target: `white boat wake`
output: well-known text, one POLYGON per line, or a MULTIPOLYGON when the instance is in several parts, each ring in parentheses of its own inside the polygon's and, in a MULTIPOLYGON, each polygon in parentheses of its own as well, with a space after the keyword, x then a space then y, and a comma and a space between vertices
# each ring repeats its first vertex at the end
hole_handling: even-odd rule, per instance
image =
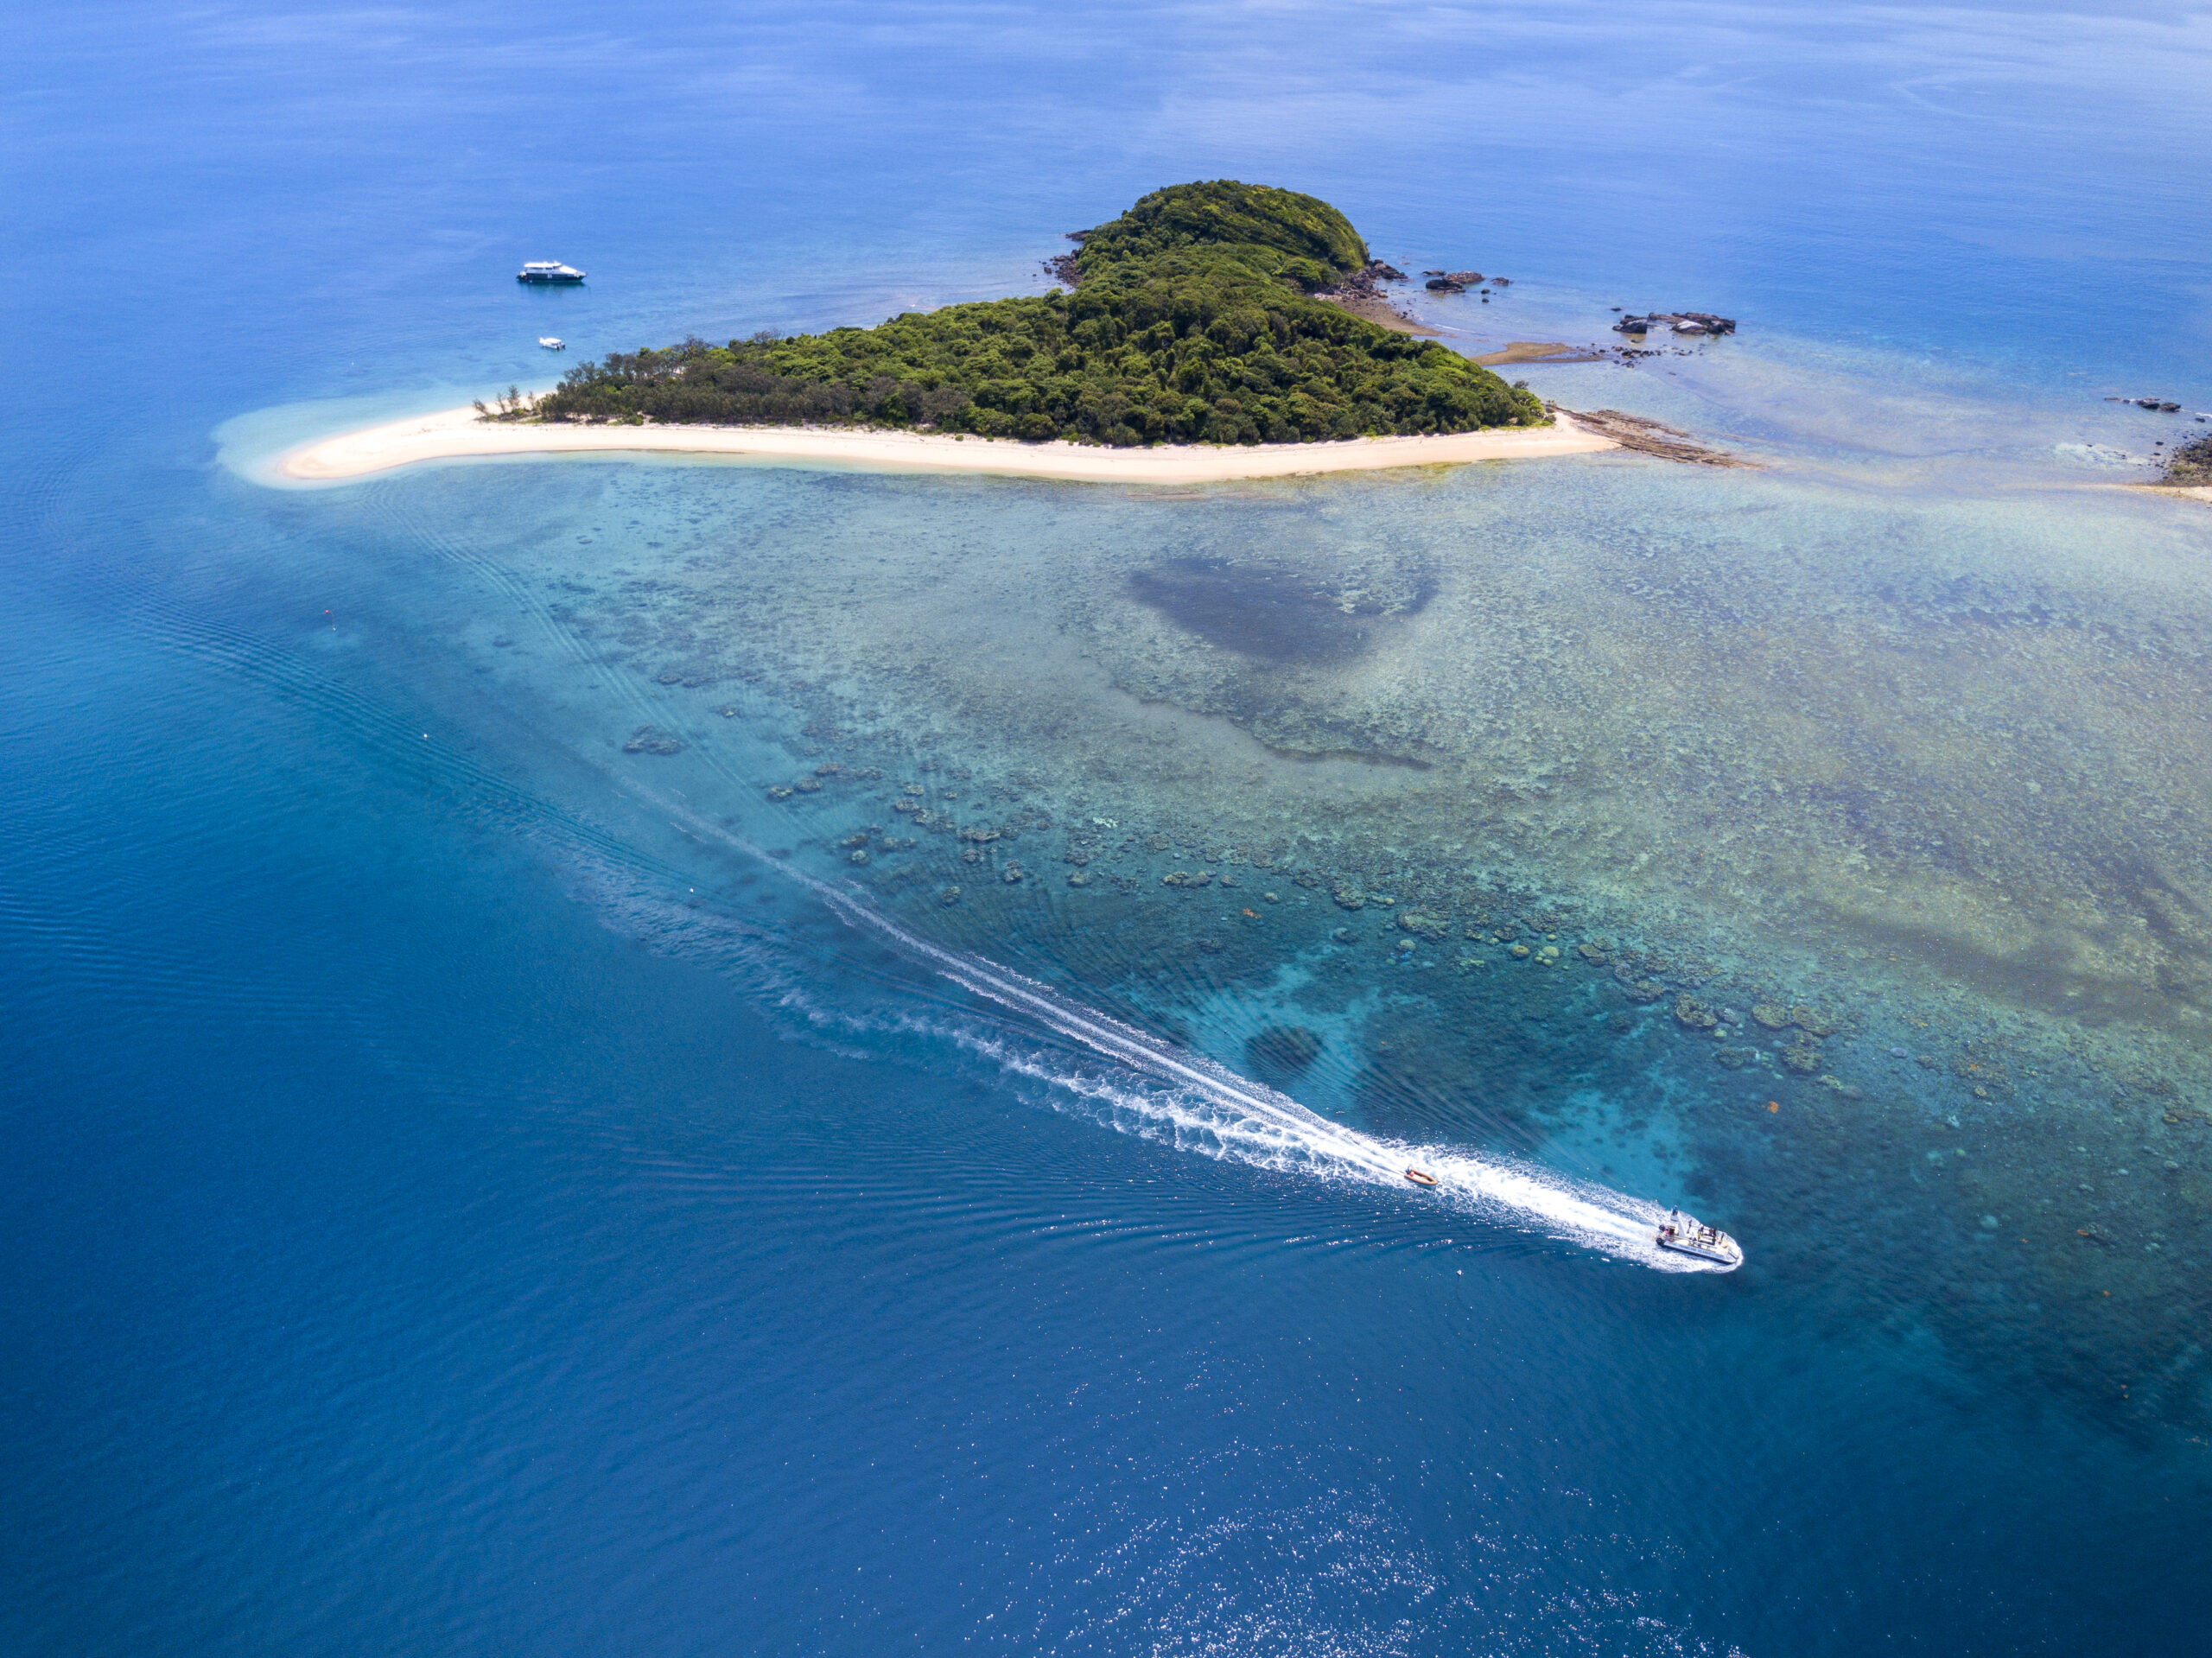
POLYGON ((1369 1135, 1324 1117, 1278 1091, 1232 1072, 1215 1061, 1097 1012, 1009 969, 925 940, 888 918, 859 896, 806 875, 727 830, 685 814, 679 830, 740 848, 808 888, 849 925, 868 931, 947 979, 1165 1088, 1163 1092, 1128 1088, 1107 1077, 1069 1073, 1013 1045, 958 1031, 948 1033, 1010 1070, 1077 1095, 1124 1126, 1189 1149, 1269 1169, 1298 1172, 1391 1188, 1481 1220, 1535 1233, 1669 1273, 1728 1270, 1659 1247, 1656 1231, 1669 1212, 1659 1204, 1535 1166, 1458 1147, 1409 1145, 1369 1135), (1437 1178, 1435 1189, 1418 1191, 1406 1177, 1408 1167, 1423 1168, 1437 1178))

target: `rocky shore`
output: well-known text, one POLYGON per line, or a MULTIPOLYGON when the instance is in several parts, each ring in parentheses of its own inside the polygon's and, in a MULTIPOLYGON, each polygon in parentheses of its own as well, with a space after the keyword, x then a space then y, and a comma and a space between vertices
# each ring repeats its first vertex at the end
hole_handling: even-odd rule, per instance
POLYGON ((2175 450, 2168 460, 2161 483, 2167 487, 2189 488, 2212 487, 2212 436, 2197 439, 2175 450))
POLYGON ((1658 421, 1609 408, 1591 411, 1563 410, 1581 425, 1607 436, 1622 448, 1673 461, 1716 467, 1756 467, 1756 463, 1700 443, 1692 435, 1658 421))
POLYGON ((1386 283, 1404 283, 1408 279, 1404 272, 1377 259, 1331 287, 1317 290, 1313 297, 1335 305, 1370 322, 1397 333, 1417 337, 1437 337, 1440 331, 1423 325, 1404 310, 1383 290, 1386 283))

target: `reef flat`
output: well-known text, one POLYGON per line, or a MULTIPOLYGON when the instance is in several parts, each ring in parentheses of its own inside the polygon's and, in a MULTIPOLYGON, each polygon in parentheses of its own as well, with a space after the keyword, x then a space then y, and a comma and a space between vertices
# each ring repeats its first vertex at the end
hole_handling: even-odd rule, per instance
POLYGON ((1874 503, 1761 471, 1673 467, 1619 452, 1561 475, 1505 470, 1068 497, 1024 484, 755 475, 720 506, 647 471, 568 480, 564 512, 677 526, 652 558, 575 567, 561 623, 656 698, 652 729, 609 728, 611 748, 844 880, 922 931, 1010 962, 1268 1075, 1373 1130, 1530 1144, 1602 1178, 1673 1182, 1758 1244, 1753 1267, 1811 1285, 1838 1320, 1879 1318, 2108 1412, 2195 1422, 2206 1412, 2205 1263, 2212 1258, 2212 875, 2202 703, 2212 602, 2170 516, 2049 501, 1874 503), (703 768, 738 730, 782 752, 787 769, 703 768), (1894 1241, 1876 1255, 1840 1242, 1866 1228, 1894 1241))

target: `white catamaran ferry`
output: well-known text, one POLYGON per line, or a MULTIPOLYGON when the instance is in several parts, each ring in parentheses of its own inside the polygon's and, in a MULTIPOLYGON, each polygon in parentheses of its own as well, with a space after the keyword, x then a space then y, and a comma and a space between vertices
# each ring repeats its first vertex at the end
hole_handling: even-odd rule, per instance
POLYGON ((1674 1209, 1657 1229, 1656 1242, 1660 1247, 1694 1256, 1724 1270, 1733 1270, 1743 1263, 1743 1251, 1738 1242, 1722 1230, 1705 1225, 1674 1209))
POLYGON ((524 283, 541 285, 562 285, 580 283, 584 281, 586 274, 583 270, 555 262, 531 262, 524 264, 518 274, 518 281, 524 283))

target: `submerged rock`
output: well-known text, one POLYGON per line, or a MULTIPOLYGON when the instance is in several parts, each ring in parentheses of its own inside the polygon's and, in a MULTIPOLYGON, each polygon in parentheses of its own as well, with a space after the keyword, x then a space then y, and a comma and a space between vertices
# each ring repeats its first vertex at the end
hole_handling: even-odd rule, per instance
POLYGON ((639 727, 624 746, 625 753, 666 755, 679 753, 683 744, 671 734, 652 724, 639 727))
POLYGON ((1696 998, 1685 993, 1679 995, 1673 1010, 1675 1019, 1685 1027, 1696 1030, 1709 1031, 1717 1027, 1719 1023, 1718 1016, 1696 998))
POLYGON ((1801 1034, 1781 1051, 1780 1057, 1783 1064, 1792 1071, 1801 1074, 1810 1074, 1818 1070, 1824 1059, 1823 1051, 1817 1039, 1808 1034, 1801 1034))

